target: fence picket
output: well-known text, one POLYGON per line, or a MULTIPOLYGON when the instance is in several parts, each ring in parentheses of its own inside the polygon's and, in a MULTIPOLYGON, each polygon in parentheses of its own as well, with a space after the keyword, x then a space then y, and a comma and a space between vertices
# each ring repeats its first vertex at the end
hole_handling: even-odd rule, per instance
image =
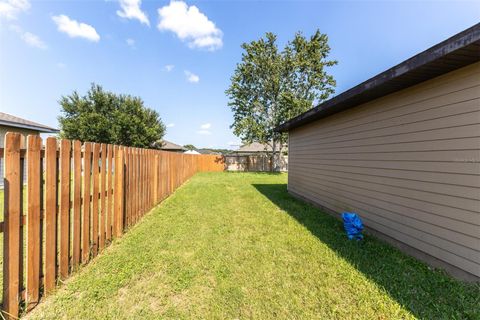
POLYGON ((107 180, 106 171, 107 149, 107 144, 101 144, 101 156, 100 179, 100 208, 99 231, 99 249, 101 250, 105 247, 106 229, 106 216, 107 212, 106 207, 106 192, 107 180))
POLYGON ((108 189, 107 198, 107 202, 106 223, 107 227, 106 228, 106 239, 110 242, 112 235, 112 229, 113 195, 113 146, 109 144, 107 147, 107 163, 108 161, 107 168, 108 169, 107 176, 108 189))
POLYGON ((135 224, 138 220, 138 196, 139 198, 138 189, 138 165, 137 148, 133 148, 132 152, 133 154, 133 164, 132 168, 133 178, 133 192, 132 205, 135 224))
MULTIPOLYGON (((140 194, 145 195, 145 189, 144 162, 144 150, 140 149, 139 148, 139 153, 140 153, 139 157, 140 163, 140 194)), ((144 201, 145 197, 141 197, 139 198, 140 204, 140 217, 143 216, 144 201)))
POLYGON ((40 259, 42 241, 41 236, 41 195, 42 175, 41 154, 42 140, 39 136, 33 135, 29 135, 27 139, 27 165, 28 169, 27 186, 27 200, 28 204, 27 221, 27 248, 26 253, 27 257, 26 282, 26 296, 27 310, 29 310, 38 303, 39 299, 41 257, 40 259))
POLYGON ((69 140, 60 140, 60 157, 59 161, 60 165, 60 182, 59 186, 60 190, 60 204, 59 208, 60 230, 60 250, 59 273, 61 279, 65 279, 68 277, 69 269, 70 229, 70 181, 71 177, 70 174, 71 164, 70 159, 71 145, 69 140))
POLYGON ((81 256, 80 257, 81 251, 81 196, 82 174, 82 165, 81 142, 77 140, 73 142, 73 227, 72 240, 73 244, 72 253, 72 269, 77 268, 80 262, 81 256))
POLYGON ((82 262, 85 263, 89 261, 90 255, 90 209, 91 171, 91 143, 86 142, 84 145, 84 162, 83 185, 83 207, 82 226, 82 262))
POLYGON ((114 233, 116 237, 122 236, 123 228, 123 216, 124 204, 123 206, 124 198, 123 190, 124 186, 124 163, 123 152, 122 148, 115 148, 115 171, 114 194, 114 233))
POLYGON ((21 195, 21 181, 20 150, 21 136, 17 133, 8 133, 5 137, 5 157, 4 184, 5 188, 4 199, 4 233, 3 296, 3 310, 6 312, 5 317, 13 319, 18 316, 19 306, 20 278, 20 239, 21 195))
POLYGON ((98 234, 99 198, 99 158, 100 146, 98 143, 94 143, 93 146, 92 169, 92 211, 91 215, 92 219, 92 254, 94 258, 97 255, 98 251, 98 234))
POLYGON ((156 154, 153 156, 154 162, 154 170, 153 174, 154 184, 154 196, 153 203, 156 204, 157 204, 159 197, 159 158, 158 154, 156 154))
POLYGON ((126 147, 124 150, 125 154, 125 170, 126 174, 125 181, 126 192, 125 199, 126 225, 130 227, 132 224, 132 211, 131 200, 132 192, 131 194, 132 184, 131 161, 131 157, 130 148, 126 147))
POLYGON ((53 137, 46 138, 45 167, 45 192, 46 196, 45 209, 45 264, 44 281, 45 291, 48 295, 55 287, 56 281, 57 245, 56 241, 57 235, 56 221, 57 213, 57 140, 53 137))

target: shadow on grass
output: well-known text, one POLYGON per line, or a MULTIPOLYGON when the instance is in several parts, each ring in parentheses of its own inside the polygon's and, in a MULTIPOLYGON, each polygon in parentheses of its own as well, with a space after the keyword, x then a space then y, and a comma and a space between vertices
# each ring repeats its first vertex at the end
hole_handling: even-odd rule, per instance
POLYGON ((433 270, 423 263, 404 254, 390 245, 371 236, 367 236, 363 242, 349 241, 344 233, 341 221, 313 206, 295 198, 288 193, 286 184, 252 184, 255 188, 272 202, 291 216, 304 226, 321 241, 327 245, 369 279, 385 290, 392 298, 418 318, 425 319, 480 319, 480 284, 466 284, 452 278, 441 271, 433 270))

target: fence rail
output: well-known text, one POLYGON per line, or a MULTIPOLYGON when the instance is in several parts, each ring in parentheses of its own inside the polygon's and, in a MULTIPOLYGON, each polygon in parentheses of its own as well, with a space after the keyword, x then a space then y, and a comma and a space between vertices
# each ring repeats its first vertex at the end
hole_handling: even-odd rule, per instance
POLYGON ((197 172, 225 170, 223 157, 208 155, 190 155, 154 150, 86 142, 82 145, 79 141, 59 140, 53 137, 47 138, 43 148, 40 136, 28 136, 26 150, 20 149, 21 136, 17 133, 7 133, 5 137, 5 148, 0 150, 0 158, 4 164, 4 218, 0 225, 0 231, 3 235, 3 298, 2 311, 5 318, 16 319, 23 307, 27 312, 37 305, 42 295, 48 295, 54 290, 59 280, 65 279, 81 265, 86 263, 97 255, 116 237, 120 237, 126 229, 138 222, 141 217, 153 207, 167 197, 184 182, 197 172))

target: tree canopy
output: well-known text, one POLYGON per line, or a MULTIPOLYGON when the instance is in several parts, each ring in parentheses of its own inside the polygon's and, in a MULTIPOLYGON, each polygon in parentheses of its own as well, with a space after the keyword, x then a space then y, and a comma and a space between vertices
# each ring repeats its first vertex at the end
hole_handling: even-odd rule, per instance
POLYGON ((67 139, 96 142, 138 147, 152 147, 156 141, 162 139, 166 129, 156 110, 145 107, 141 98, 128 95, 118 94, 104 90, 100 85, 92 84, 86 95, 82 96, 75 90, 71 95, 63 96, 59 102, 62 108, 61 114, 58 118, 61 130, 60 136, 67 139))
POLYGON ((308 40, 301 32, 296 33, 294 39, 288 42, 281 52, 278 47, 276 34, 266 33, 265 37, 242 45, 243 50, 242 59, 237 65, 226 93, 229 98, 229 105, 234 114, 234 123, 230 126, 234 129, 234 134, 240 137, 244 143, 258 142, 271 145, 276 150, 275 144, 284 142, 286 137, 275 132, 276 127, 287 120, 300 114, 313 107, 313 103, 319 103, 325 100, 333 93, 336 83, 333 77, 327 73, 326 68, 335 65, 338 61, 327 59, 331 49, 328 44, 328 37, 317 30, 308 40))
POLYGON ((191 144, 187 144, 183 146, 185 149, 190 150, 194 150, 198 149, 193 145, 191 144))

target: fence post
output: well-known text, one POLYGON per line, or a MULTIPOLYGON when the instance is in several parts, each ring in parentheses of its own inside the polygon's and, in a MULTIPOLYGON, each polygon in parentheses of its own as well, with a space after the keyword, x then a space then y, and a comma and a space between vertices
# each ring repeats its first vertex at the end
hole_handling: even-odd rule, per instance
POLYGON ((115 227, 114 229, 116 238, 117 237, 121 236, 123 232, 123 222, 124 200, 124 167, 123 148, 115 147, 115 169, 114 200, 114 213, 115 227))
POLYGON ((4 236, 3 269, 3 309, 7 319, 14 319, 18 318, 19 306, 20 278, 20 236, 21 202, 21 177, 20 150, 21 136, 17 133, 7 133, 5 137, 5 145, 4 196, 4 236))

